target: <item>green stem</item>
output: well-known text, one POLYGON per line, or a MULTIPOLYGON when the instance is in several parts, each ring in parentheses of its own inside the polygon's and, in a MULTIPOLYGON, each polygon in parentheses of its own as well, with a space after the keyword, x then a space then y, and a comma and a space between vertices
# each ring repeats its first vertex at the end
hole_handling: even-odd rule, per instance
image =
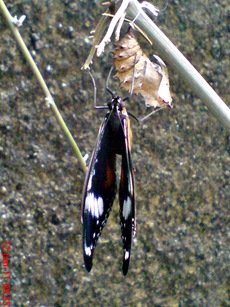
MULTIPOLYGON (((168 61, 172 67, 174 67, 182 77, 189 84, 193 91, 206 105, 216 117, 225 128, 230 131, 230 110, 224 102, 191 64, 175 46, 155 24, 151 20, 142 10, 140 14, 135 23, 141 28, 154 43, 158 48, 161 52, 161 55, 163 59, 168 61)), ((132 18, 129 19, 134 19, 138 13, 141 9, 140 3, 136 0, 133 0, 129 5, 127 12, 128 16, 132 18)))
POLYGON ((77 157, 84 172, 86 172, 86 163, 77 145, 72 136, 61 115, 45 82, 31 55, 26 46, 17 28, 12 22, 12 17, 4 3, 4 1, 0 0, 0 10, 5 18, 9 27, 12 32, 19 47, 23 55, 29 64, 42 89, 46 97, 49 102, 55 116, 64 133, 73 149, 73 150, 77 157))

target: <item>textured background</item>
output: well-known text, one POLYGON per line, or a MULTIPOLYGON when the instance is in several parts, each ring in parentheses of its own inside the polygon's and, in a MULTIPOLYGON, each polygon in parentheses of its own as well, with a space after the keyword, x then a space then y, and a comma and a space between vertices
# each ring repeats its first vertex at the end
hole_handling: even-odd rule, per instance
MULTIPOLYGON (((54 116, 44 103, 44 95, 25 61, 22 57, 1 15, 0 24, 0 164, 0 207, 1 239, 11 240, 11 256, 10 261, 12 306, 84 306, 91 303, 97 306, 222 306, 229 305, 229 221, 230 177, 229 162, 230 144, 227 132, 172 68, 168 66, 174 108, 161 111, 142 124, 132 121, 134 137, 133 156, 136 171, 137 237, 134 241, 129 273, 126 277, 122 277, 122 249, 120 237, 119 210, 117 200, 95 251, 93 268, 90 274, 86 273, 83 264, 81 240, 81 198, 84 175, 54 116)), ((20 31, 47 83, 64 118, 83 154, 92 152, 99 126, 106 112, 93 109, 93 86, 88 74, 80 69, 88 54, 91 44, 88 35, 98 22, 103 11, 100 1, 37 0, 23 1, 4 1, 13 16, 26 14, 27 18, 20 31)), ((224 100, 229 103, 230 83, 230 13, 228 0, 218 1, 170 1, 167 8, 155 22, 192 63, 224 100)), ((112 61, 110 44, 101 58, 94 59, 93 71, 98 87, 97 104, 106 103, 111 97, 105 90, 105 83, 112 61)), ((127 109, 135 115, 146 113, 142 97, 133 97, 127 104, 127 109)), ((158 54, 156 49, 137 36, 147 55, 158 54)), ((123 97, 128 94, 121 91, 117 80, 112 79, 109 86, 123 97)), ((165 5, 164 0, 153 3, 161 8, 165 5)))

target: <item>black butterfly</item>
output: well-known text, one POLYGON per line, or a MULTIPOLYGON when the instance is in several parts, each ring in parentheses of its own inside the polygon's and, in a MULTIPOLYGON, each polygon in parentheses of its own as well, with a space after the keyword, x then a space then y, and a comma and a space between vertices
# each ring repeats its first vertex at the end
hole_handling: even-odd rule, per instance
POLYGON ((104 120, 100 128, 95 148, 92 155, 83 190, 82 212, 83 234, 83 253, 86 270, 89 272, 92 267, 93 253, 98 239, 110 213, 115 197, 117 188, 116 179, 116 154, 121 155, 122 159, 119 193, 121 228, 124 254, 123 255, 123 274, 126 275, 128 271, 130 259, 132 239, 135 235, 136 231, 134 186, 134 177, 131 156, 131 143, 132 135, 130 125, 129 117, 124 105, 124 100, 115 95, 108 89, 112 96, 112 100, 108 105, 109 111, 106 115, 104 120))

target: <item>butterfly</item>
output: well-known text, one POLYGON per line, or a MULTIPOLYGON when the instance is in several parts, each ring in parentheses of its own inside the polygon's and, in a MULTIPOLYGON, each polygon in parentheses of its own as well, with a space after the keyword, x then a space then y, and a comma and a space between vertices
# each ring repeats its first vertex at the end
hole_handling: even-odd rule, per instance
POLYGON ((115 96, 107 87, 112 96, 112 100, 108 104, 109 110, 105 116, 104 120, 100 127, 95 147, 89 164, 88 173, 87 173, 83 190, 82 209, 83 237, 83 254, 85 267, 88 272, 91 270, 93 263, 93 256, 95 247, 108 218, 113 205, 117 190, 116 169, 116 155, 121 155, 121 169, 119 189, 120 216, 121 226, 121 234, 123 245, 123 274, 126 275, 128 271, 130 259, 132 239, 135 235, 136 231, 135 206, 134 175, 131 157, 131 143, 132 135, 129 117, 125 107, 124 101, 119 96, 115 96))

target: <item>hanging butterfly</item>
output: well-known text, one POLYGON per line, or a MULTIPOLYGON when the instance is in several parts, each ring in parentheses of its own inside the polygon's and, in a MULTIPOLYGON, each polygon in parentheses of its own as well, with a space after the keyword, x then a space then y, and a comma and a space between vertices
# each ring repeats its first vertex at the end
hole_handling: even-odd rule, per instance
POLYGON ((121 229, 123 245, 123 274, 126 275, 128 271, 130 259, 132 239, 135 235, 136 231, 135 208, 134 176, 131 158, 131 143, 132 135, 130 125, 129 117, 124 105, 124 101, 119 96, 115 96, 107 87, 112 96, 112 100, 108 104, 109 109, 99 130, 95 148, 92 155, 83 190, 82 211, 83 235, 83 252, 85 267, 88 272, 92 269, 94 249, 101 234, 102 230, 105 225, 113 205, 117 189, 116 178, 116 154, 121 155, 121 168, 119 193, 121 229))

